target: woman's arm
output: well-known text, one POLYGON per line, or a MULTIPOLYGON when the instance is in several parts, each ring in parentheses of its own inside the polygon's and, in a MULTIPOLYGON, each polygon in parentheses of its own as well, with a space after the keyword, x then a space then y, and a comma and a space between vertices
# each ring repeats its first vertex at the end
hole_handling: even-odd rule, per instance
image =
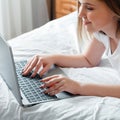
POLYGON ((83 54, 79 55, 52 55, 44 56, 36 55, 28 61, 24 68, 22 72, 23 75, 26 75, 34 69, 34 71, 31 77, 34 77, 37 73, 41 67, 42 65, 42 69, 39 74, 42 76, 42 75, 50 69, 51 65, 55 64, 62 67, 74 67, 78 68, 83 67, 93 67, 99 64, 99 63, 101 59, 101 57, 105 49, 104 45, 102 43, 95 39, 93 39, 87 50, 83 54))
POLYGON ((53 55, 53 57, 54 63, 58 65, 58 66, 67 67, 92 67, 98 65, 101 59, 101 57, 105 49, 104 45, 102 43, 95 39, 93 39, 90 44, 88 48, 83 54, 79 55, 66 55, 68 56, 64 55, 53 55))
POLYGON ((103 97, 107 96, 116 97, 120 98, 120 85, 111 85, 103 84, 87 83, 75 81, 65 76, 59 75, 54 75, 43 79, 42 82, 46 83, 40 87, 47 88, 45 87, 49 88, 44 92, 46 93, 50 93, 48 94, 53 95, 63 91, 65 91, 69 92, 73 94, 88 96, 99 96, 103 97))
POLYGON ((107 96, 116 97, 120 98, 120 85, 105 85, 101 84, 103 85, 95 84, 89 84, 83 83, 81 84, 80 85, 80 89, 79 93, 82 95, 91 96, 103 96, 103 97, 107 96))

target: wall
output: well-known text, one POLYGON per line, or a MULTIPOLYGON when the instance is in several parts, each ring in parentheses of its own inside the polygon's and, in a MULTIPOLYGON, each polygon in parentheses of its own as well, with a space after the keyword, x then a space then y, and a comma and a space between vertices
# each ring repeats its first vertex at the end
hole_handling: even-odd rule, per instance
POLYGON ((49 21, 49 9, 48 7, 50 3, 48 1, 50 0, 1 0, 0 3, 0 34, 7 40, 22 34, 26 32, 28 32, 34 29, 43 25, 49 21))
POLYGON ((50 5, 49 6, 50 3, 46 1, 50 1, 48 0, 31 0, 32 4, 31 3, 32 7, 32 14, 33 24, 33 28, 36 28, 43 25, 49 21, 49 14, 50 10, 49 12, 50 7, 49 9, 50 5))

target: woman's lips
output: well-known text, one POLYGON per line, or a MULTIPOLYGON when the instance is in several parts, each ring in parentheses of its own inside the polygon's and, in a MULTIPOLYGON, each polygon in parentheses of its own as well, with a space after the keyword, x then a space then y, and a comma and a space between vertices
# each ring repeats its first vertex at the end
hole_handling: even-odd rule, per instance
POLYGON ((86 25, 90 24, 92 22, 85 22, 84 20, 83 24, 86 25))
POLYGON ((90 24, 91 22, 84 18, 82 18, 83 24, 86 25, 90 24))

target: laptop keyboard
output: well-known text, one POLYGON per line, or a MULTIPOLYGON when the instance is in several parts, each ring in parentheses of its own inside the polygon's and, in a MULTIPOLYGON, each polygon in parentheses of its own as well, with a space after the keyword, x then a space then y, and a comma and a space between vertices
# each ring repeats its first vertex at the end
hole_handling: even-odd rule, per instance
POLYGON ((19 61, 21 62, 17 62, 15 63, 18 80, 18 83, 22 92, 26 97, 30 103, 35 103, 40 101, 41 102, 55 100, 57 100, 57 97, 55 96, 51 96, 47 94, 46 94, 42 91, 45 91, 41 88, 39 87, 44 83, 40 82, 40 79, 43 79, 38 75, 35 76, 37 77, 31 78, 30 77, 31 74, 30 74, 27 76, 22 76, 22 70, 26 63, 26 61, 19 61))

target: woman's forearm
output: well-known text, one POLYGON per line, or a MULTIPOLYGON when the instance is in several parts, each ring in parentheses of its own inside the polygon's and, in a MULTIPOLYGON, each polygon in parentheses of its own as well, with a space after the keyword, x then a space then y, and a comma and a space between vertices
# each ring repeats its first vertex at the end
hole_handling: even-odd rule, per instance
POLYGON ((90 63, 89 63, 83 55, 55 55, 53 56, 52 56, 54 60, 54 63, 59 66, 64 67, 76 67, 74 68, 79 67, 91 67, 90 63))
POLYGON ((116 97, 120 98, 120 85, 105 85, 93 84, 89 84, 83 83, 79 86, 81 86, 80 89, 80 93, 81 95, 94 96, 103 96, 103 97, 107 96, 116 97))

